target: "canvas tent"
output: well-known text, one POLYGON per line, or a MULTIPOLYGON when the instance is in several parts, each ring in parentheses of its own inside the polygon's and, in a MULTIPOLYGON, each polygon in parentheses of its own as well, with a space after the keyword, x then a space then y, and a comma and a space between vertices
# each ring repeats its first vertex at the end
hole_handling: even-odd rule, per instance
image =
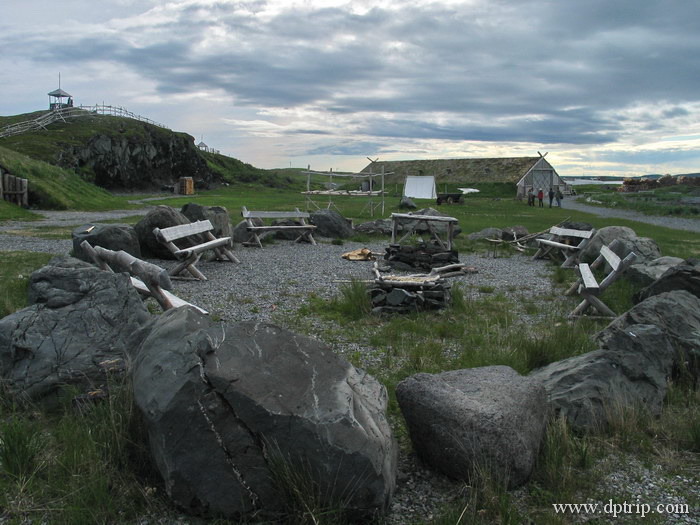
POLYGON ((403 196, 411 198, 428 199, 435 199, 437 196, 434 176, 406 176, 404 188, 403 196))
POLYGON ((571 187, 560 177, 550 163, 545 160, 543 155, 538 160, 517 183, 517 197, 521 199, 525 197, 529 188, 533 188, 534 194, 541 188, 546 194, 552 187, 556 192, 557 188, 565 194, 570 194, 571 187))

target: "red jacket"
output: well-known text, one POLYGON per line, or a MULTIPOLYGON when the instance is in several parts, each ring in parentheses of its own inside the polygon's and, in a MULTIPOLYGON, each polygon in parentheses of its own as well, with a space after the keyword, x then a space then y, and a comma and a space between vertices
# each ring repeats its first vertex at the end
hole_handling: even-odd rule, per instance
POLYGON ((537 198, 540 200, 542 200, 544 197, 544 193, 541 189, 537 194, 537 198))

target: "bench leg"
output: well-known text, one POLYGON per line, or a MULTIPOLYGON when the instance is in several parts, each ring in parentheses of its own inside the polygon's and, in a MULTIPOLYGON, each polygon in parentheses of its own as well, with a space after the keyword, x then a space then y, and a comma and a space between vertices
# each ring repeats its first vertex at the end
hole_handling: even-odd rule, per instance
POLYGON ((573 251, 569 254, 563 253, 566 258, 564 262, 562 263, 561 267, 564 268, 571 268, 575 267, 577 263, 578 255, 579 255, 577 251, 573 251))
POLYGON ((215 249, 217 256, 220 260, 228 259, 230 261, 234 263, 240 263, 240 260, 235 256, 231 250, 226 248, 221 247, 215 249))
POLYGON ((186 270, 195 278, 201 280, 205 281, 208 279, 194 266, 199 260, 202 254, 193 254, 193 255, 185 259, 168 272, 172 276, 176 276, 186 270))

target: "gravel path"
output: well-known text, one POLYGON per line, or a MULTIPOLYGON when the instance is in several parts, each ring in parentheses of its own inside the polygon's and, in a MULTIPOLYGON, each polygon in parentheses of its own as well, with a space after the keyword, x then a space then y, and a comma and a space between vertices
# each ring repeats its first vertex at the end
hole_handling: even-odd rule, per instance
POLYGON ((589 205, 572 198, 566 198, 562 200, 562 209, 570 209, 593 214, 602 217, 615 218, 619 218, 641 222, 674 229, 696 232, 700 232, 700 219, 681 218, 677 217, 644 215, 635 211, 589 205))

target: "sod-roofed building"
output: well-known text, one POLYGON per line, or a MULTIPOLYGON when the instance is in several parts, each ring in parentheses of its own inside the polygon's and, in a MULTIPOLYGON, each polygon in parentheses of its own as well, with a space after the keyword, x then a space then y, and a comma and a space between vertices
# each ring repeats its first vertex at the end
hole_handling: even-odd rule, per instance
POLYGON ((372 162, 363 169, 361 173, 392 173, 394 178, 402 180, 409 176, 434 176, 437 184, 444 183, 459 183, 464 184, 486 182, 510 182, 518 185, 518 197, 524 196, 530 186, 537 191, 540 187, 547 190, 551 187, 565 191, 567 185, 560 177, 553 166, 542 156, 531 157, 450 159, 415 160, 403 161, 380 161, 372 162))

